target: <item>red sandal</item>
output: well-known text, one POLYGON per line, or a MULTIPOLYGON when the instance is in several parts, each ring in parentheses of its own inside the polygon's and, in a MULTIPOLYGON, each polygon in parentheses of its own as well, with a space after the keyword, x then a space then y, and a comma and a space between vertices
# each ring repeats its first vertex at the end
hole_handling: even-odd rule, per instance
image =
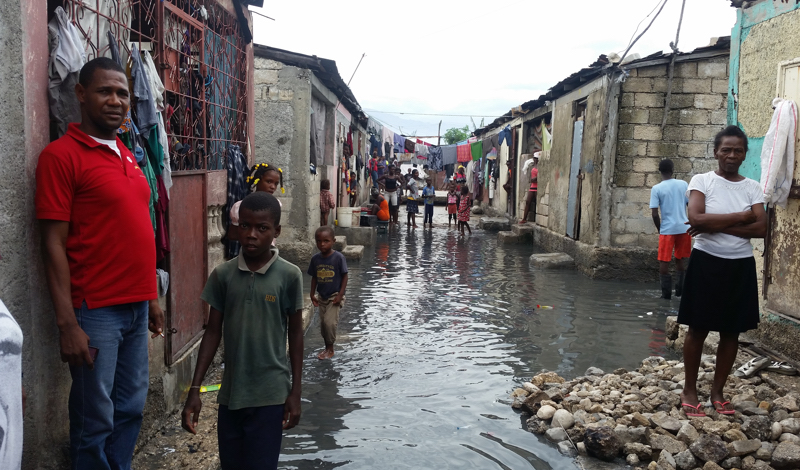
POLYGON ((701 404, 699 403, 695 406, 685 403, 681 403, 681 406, 684 407, 689 408, 696 411, 690 413, 685 410, 684 411, 687 417, 704 417, 708 416, 701 410, 701 404))
POLYGON ((723 402, 717 401, 715 401, 711 404, 713 404, 716 412, 723 415, 733 415, 735 412, 735 410, 731 410, 725 409, 725 405, 729 405, 732 404, 728 401, 723 402))

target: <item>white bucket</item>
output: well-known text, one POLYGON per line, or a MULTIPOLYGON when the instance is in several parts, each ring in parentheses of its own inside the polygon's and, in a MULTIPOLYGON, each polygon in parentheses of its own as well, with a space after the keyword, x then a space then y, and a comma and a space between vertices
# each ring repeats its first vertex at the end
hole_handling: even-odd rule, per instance
POLYGON ((353 208, 349 207, 338 207, 337 210, 337 218, 339 227, 352 227, 352 220, 353 208))

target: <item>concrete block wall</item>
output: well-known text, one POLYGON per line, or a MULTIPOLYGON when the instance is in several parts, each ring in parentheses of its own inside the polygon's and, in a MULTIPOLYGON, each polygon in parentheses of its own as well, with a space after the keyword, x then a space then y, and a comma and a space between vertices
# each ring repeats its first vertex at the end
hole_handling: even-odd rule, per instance
POLYGON ((667 157, 675 163, 675 177, 689 181, 693 175, 713 170, 718 166, 713 156, 713 140, 716 133, 726 126, 727 111, 728 56, 699 61, 678 63, 675 67, 670 105, 666 126, 662 129, 668 73, 668 65, 662 65, 632 69, 622 88, 616 163, 612 193, 612 209, 611 218, 612 246, 622 247, 635 246, 645 248, 656 248, 658 240, 656 229, 652 221, 649 205, 650 189, 661 180, 658 168, 659 161, 667 157))

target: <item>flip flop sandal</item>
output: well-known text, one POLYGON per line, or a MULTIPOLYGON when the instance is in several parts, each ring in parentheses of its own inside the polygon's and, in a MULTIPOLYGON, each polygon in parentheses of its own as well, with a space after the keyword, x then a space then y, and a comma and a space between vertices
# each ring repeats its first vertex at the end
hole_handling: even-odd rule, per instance
POLYGON ((732 404, 728 401, 722 402, 719 401, 715 401, 712 403, 714 407, 716 412, 723 415, 733 415, 735 412, 735 410, 731 410, 725 409, 725 405, 729 405, 732 404))
POLYGON ((699 403, 695 406, 685 403, 681 403, 681 407, 685 407, 695 411, 689 412, 684 411, 687 417, 704 417, 708 416, 701 410, 702 405, 699 403))
POLYGON ((759 371, 767 367, 770 363, 770 359, 765 356, 760 356, 750 360, 739 368, 734 372, 734 376, 742 378, 749 378, 756 374, 759 371))
POLYGON ((777 361, 773 361, 763 370, 770 372, 778 373, 785 375, 797 375, 797 369, 790 364, 786 362, 777 361))

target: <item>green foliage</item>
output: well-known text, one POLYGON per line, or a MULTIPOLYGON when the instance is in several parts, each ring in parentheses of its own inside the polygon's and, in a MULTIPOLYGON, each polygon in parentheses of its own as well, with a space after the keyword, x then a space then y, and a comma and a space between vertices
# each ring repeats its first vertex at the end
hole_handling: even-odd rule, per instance
POLYGON ((446 144, 450 145, 465 140, 469 137, 469 129, 467 125, 462 128, 451 128, 447 130, 443 136, 446 144))

